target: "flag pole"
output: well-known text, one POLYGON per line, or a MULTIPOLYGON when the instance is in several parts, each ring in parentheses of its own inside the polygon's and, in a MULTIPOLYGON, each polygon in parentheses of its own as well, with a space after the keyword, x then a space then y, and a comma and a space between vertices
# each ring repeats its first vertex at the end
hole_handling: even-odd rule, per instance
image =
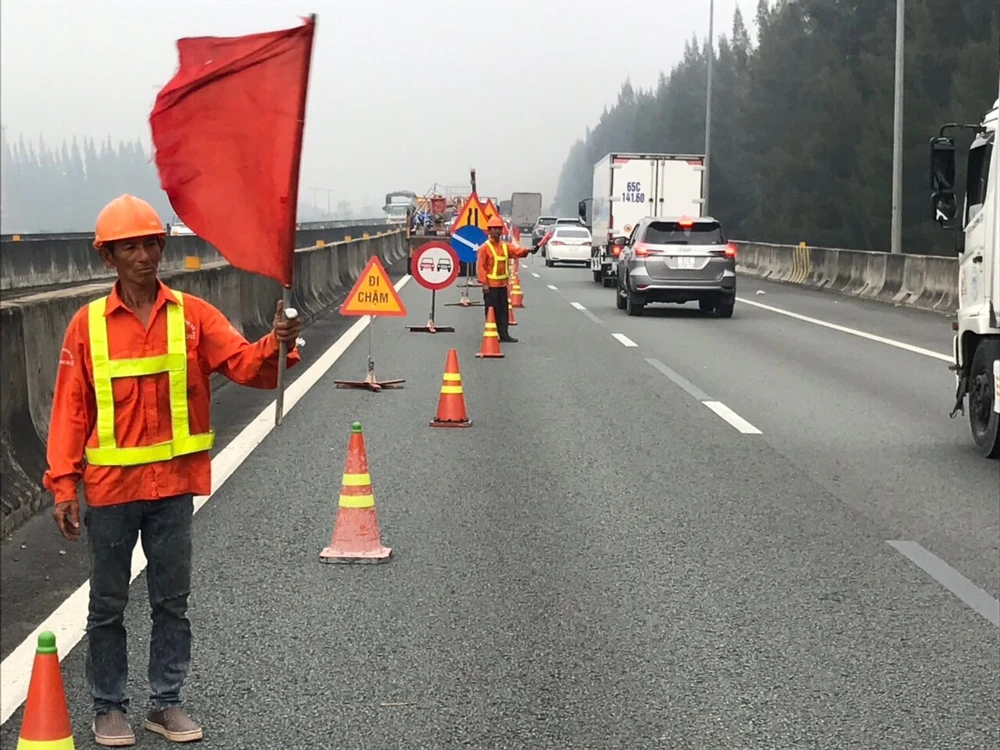
MULTIPOLYGON (((294 284, 294 259, 298 202, 298 196, 301 155, 311 61, 317 16, 315 13, 308 16, 312 27, 309 40, 309 48, 302 74, 302 94, 299 104, 295 154, 289 188, 289 201, 293 207, 292 222, 289 243, 292 247, 284 249, 291 255, 291 271, 294 284)), ((285 380, 287 353, 287 343, 279 342, 279 348, 275 425, 280 427, 283 417, 285 380)), ((283 312, 286 316, 292 302, 292 285, 282 287, 283 312)))

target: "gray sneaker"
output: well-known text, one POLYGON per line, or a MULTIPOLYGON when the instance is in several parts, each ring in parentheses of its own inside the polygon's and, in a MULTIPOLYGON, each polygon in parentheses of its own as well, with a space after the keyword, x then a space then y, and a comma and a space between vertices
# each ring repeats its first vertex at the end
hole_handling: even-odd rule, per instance
POLYGON ((144 725, 145 729, 161 735, 170 741, 179 743, 197 741, 203 739, 203 729, 192 720, 180 706, 165 709, 161 711, 152 711, 147 715, 144 725))
POLYGON ((136 739, 124 713, 117 710, 113 710, 105 714, 96 715, 92 727, 96 744, 111 747, 134 746, 136 739))

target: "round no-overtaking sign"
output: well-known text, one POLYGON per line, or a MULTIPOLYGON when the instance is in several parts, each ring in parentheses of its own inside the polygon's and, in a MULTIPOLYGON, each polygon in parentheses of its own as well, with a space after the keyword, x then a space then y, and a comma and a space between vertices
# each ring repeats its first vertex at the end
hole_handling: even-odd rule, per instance
POLYGON ((411 264, 411 273, 416 281, 425 288, 434 291, 440 291, 451 285, 457 279, 460 269, 458 256, 447 243, 432 241, 421 246, 413 254, 411 264))

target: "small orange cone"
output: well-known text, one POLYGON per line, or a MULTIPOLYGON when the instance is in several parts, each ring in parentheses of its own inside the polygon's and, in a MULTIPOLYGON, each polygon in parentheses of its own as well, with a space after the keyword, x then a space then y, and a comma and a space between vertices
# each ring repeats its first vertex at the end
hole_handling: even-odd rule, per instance
POLYGON ((476 355, 477 358, 503 358, 505 355, 501 352, 499 344, 499 336, 496 325, 494 311, 491 306, 487 311, 487 318, 485 326, 480 350, 476 355))
POLYGON ((39 635, 18 742, 17 750, 75 750, 74 742, 57 649, 55 635, 46 630, 39 635))
POLYGON ((392 549, 382 546, 361 423, 355 421, 352 426, 339 500, 338 511, 330 544, 320 552, 320 560, 325 563, 382 562, 390 557, 392 549))
POLYGON ((517 325, 514 312, 514 307, 512 301, 510 297, 508 297, 508 313, 509 325, 513 326, 517 325))
POLYGON ((453 347, 448 353, 436 416, 430 423, 430 427, 471 427, 473 423, 469 420, 466 409, 457 352, 453 347))
POLYGON ((519 275, 515 274, 512 279, 511 284, 511 293, 510 298, 514 308, 524 308, 522 290, 521 288, 519 275))

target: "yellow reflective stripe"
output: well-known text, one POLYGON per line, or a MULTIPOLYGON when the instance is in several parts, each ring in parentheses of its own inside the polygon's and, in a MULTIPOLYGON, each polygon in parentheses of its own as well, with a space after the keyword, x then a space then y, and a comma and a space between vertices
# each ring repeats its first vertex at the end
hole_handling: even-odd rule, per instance
POLYGON ((74 741, 72 735, 66 738, 55 740, 32 740, 19 738, 17 746, 17 750, 75 750, 74 741))
POLYGON ((183 295, 175 290, 176 304, 167 304, 167 354, 150 357, 111 360, 109 355, 107 325, 105 316, 107 297, 89 304, 88 311, 97 414, 98 448, 86 448, 85 453, 88 462, 94 465, 117 466, 131 466, 170 460, 177 456, 211 450, 214 445, 215 431, 211 429, 201 434, 191 436, 187 395, 187 348, 183 295), (114 428, 114 414, 113 379, 157 374, 166 371, 169 377, 172 440, 153 445, 121 448, 117 445, 114 428))
POLYGON ((343 473, 342 486, 357 487, 367 486, 371 484, 370 473, 343 473))
POLYGON ((106 323, 104 316, 107 298, 102 298, 89 304, 88 311, 89 331, 96 406, 97 410, 96 429, 99 446, 115 446, 113 399, 113 395, 109 361, 109 348, 106 323))
POLYGON ((373 494, 360 495, 356 496, 341 494, 339 497, 339 503, 340 507, 351 508, 361 508, 374 507, 374 499, 373 494))
POLYGON ((463 389, 461 385, 455 386, 451 386, 443 385, 441 389, 441 394, 463 394, 463 389))
POLYGON ((498 334, 495 330, 491 332, 488 331, 484 333, 484 338, 498 338, 498 334))
POLYGON ((509 256, 507 243, 500 243, 504 253, 502 257, 498 254, 497 249, 493 245, 491 240, 487 242, 493 252, 494 260, 492 272, 487 274, 489 279, 500 280, 508 278, 509 274, 509 256), (504 273, 500 274, 495 271, 501 261, 504 265, 504 273))
POLYGON ((186 354, 179 355, 170 353, 162 355, 149 357, 109 361, 111 379, 143 376, 186 369, 186 354))
POLYGON ((461 382, 461 377, 460 373, 444 373, 443 379, 446 381, 450 381, 461 382))

